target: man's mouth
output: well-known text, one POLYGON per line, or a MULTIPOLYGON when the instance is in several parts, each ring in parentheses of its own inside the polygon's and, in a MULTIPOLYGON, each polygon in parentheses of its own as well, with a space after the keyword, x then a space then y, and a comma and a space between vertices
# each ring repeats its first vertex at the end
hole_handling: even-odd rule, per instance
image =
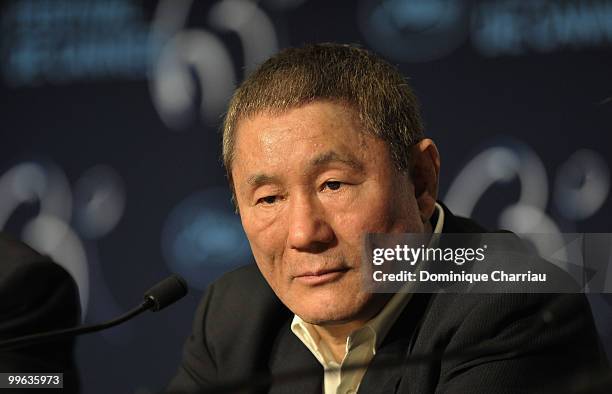
POLYGON ((335 268, 307 271, 295 276, 294 275, 294 279, 303 284, 312 286, 325 284, 337 280, 343 276, 349 269, 344 267, 339 268, 335 268))

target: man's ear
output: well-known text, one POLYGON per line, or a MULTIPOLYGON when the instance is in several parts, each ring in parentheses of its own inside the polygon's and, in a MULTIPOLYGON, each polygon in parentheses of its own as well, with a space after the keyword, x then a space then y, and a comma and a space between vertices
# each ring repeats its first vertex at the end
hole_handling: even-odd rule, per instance
POLYGON ((435 209, 435 204, 438 192, 438 183, 440 167, 440 160, 439 153, 435 144, 431 139, 425 138, 412 147, 410 164, 411 164, 410 172, 414 187, 415 197, 419 209, 422 222, 425 223, 431 218, 435 209))

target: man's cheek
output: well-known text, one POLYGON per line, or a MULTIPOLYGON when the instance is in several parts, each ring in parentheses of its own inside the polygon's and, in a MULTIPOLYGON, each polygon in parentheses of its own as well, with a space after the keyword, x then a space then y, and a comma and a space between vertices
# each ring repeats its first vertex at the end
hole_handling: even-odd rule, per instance
POLYGON ((250 244, 253 253, 256 258, 261 258, 267 260, 273 260, 282 252, 283 242, 280 238, 277 233, 268 231, 258 231, 251 227, 247 230, 245 229, 246 234, 250 244))

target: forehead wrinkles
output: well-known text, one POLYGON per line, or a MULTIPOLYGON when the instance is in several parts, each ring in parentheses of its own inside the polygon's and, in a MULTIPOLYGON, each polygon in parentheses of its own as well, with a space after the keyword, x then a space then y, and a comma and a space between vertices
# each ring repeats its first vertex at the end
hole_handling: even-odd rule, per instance
POLYGON ((319 138, 331 138, 321 142, 314 142, 313 148, 321 146, 326 142, 339 141, 345 147, 355 144, 357 149, 352 149, 355 156, 361 157, 367 153, 361 149, 366 149, 368 145, 368 140, 377 138, 374 134, 365 130, 358 114, 353 108, 342 103, 330 102, 331 106, 323 106, 316 109, 308 105, 281 112, 263 111, 242 119, 237 124, 233 159, 236 157, 240 146, 243 154, 250 155, 254 143, 258 144, 268 159, 274 159, 278 156, 274 150, 290 149, 282 156, 291 155, 296 142, 312 140, 319 138), (348 140, 346 134, 334 131, 342 129, 350 131, 351 135, 348 140), (249 136, 245 140, 244 135, 246 131, 249 136))

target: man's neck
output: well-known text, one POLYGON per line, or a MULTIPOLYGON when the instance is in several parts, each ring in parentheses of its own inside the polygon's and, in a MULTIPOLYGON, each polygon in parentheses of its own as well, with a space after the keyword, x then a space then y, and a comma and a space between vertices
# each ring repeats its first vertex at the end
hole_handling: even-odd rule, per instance
POLYGON ((336 362, 340 363, 343 359, 346 353, 346 348, 347 338, 355 331, 365 326, 365 324, 378 314, 384 307, 392 296, 391 294, 374 294, 370 301, 367 309, 363 311, 361 316, 353 320, 342 323, 335 324, 313 325, 314 328, 320 336, 320 340, 329 347, 336 362))
POLYGON ((346 345, 347 339, 352 333, 365 325, 366 321, 352 321, 344 324, 320 326, 321 325, 313 325, 320 337, 322 342, 326 344, 330 349, 335 361, 339 364, 343 359, 346 352, 346 345))

